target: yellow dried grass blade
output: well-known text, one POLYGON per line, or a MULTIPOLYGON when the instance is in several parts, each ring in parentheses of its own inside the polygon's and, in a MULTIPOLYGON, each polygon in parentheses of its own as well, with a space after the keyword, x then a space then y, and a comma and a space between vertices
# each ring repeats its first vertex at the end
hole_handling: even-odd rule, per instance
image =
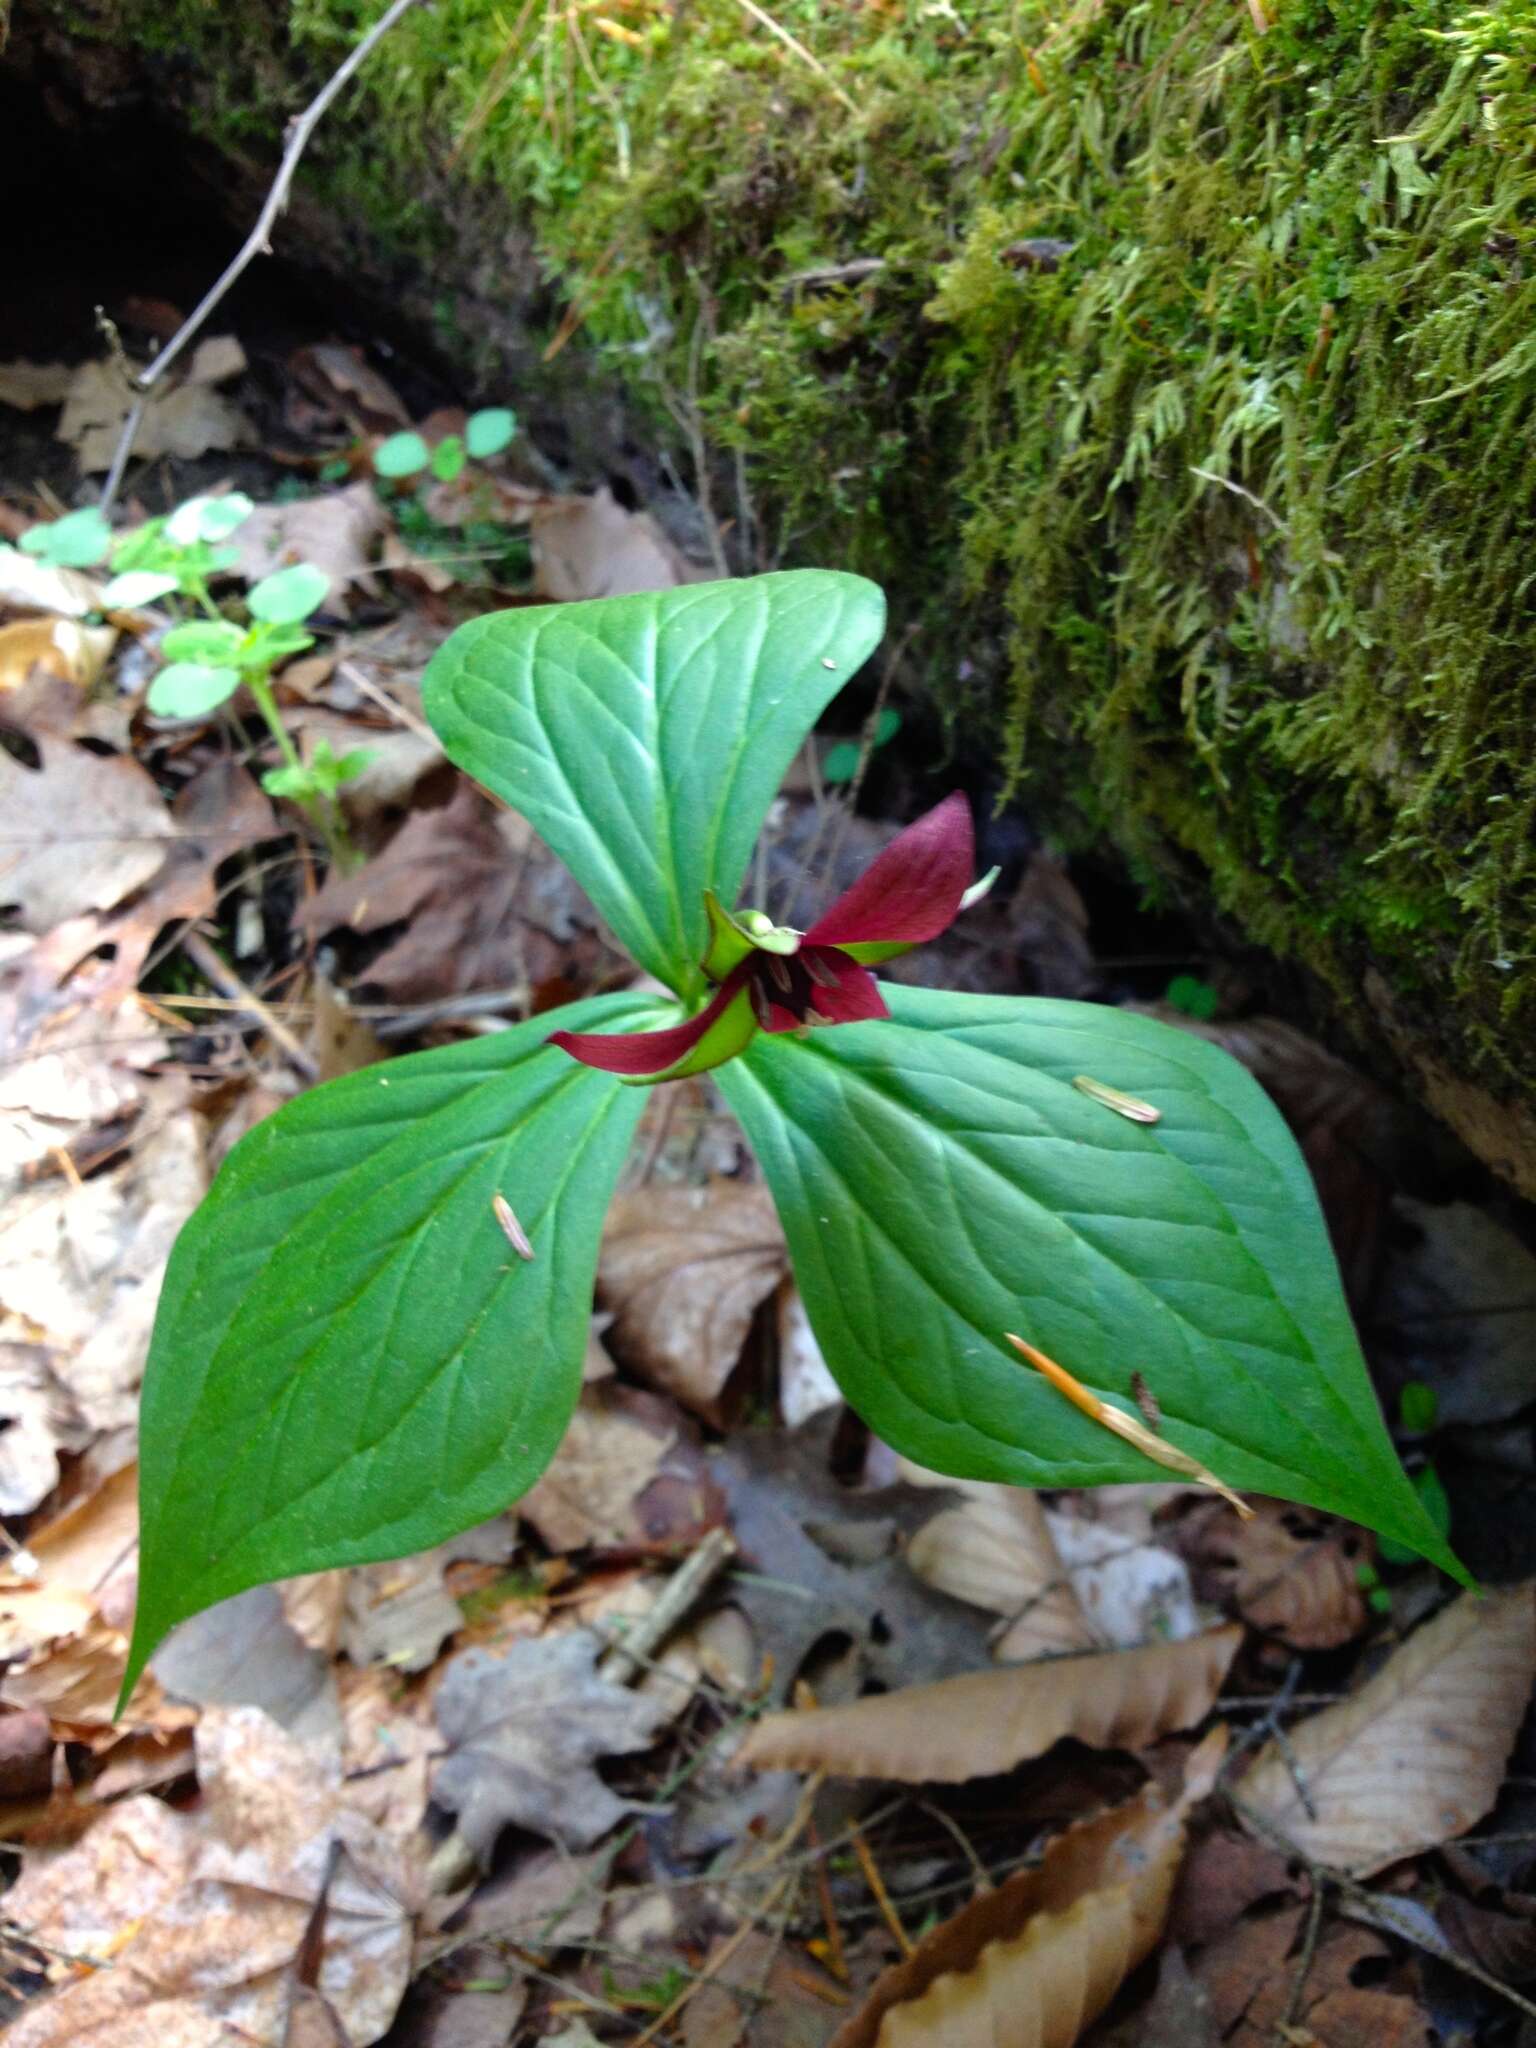
POLYGON ((1095 1395, 1053 1360, 1013 1333, 1006 1333, 1009 1342, 1067 1398, 1086 1415, 1127 1442, 1151 1460, 1221 1494, 1246 1521, 1255 1511, 1229 1486, 1188 1453, 1165 1441, 1140 1421, 1095 1395))

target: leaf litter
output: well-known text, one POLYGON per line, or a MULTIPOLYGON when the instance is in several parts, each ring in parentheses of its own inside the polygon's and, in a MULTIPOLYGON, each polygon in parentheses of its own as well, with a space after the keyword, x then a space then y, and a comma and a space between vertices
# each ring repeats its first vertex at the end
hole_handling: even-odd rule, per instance
MULTIPOLYGON (((488 807, 418 728, 421 662, 465 609, 667 586, 699 574, 652 516, 508 460, 407 498, 374 485, 368 452, 413 413, 361 351, 324 340, 289 357, 282 419, 312 480, 237 531, 231 589, 302 558, 328 577, 321 648, 277 675, 280 711, 303 750, 374 757, 343 793, 354 857, 329 869, 292 812, 261 794, 248 727, 147 722, 156 608, 95 628, 102 577, 0 547, 0 676, 7 827, 0 886, 22 929, 1 934, 0 1504, 15 1546, 0 1567, 0 1837, 13 1845, 6 1939, 19 2043, 491 2044, 668 2038, 702 2048, 994 2038, 1032 2048, 1224 2041, 1428 2042, 1416 1948, 1436 1938, 1507 1986, 1530 1971, 1532 1910, 1467 1829, 1498 1827, 1534 1659, 1529 1588, 1445 1606, 1428 1569, 1393 1565, 1347 1524, 1253 1500, 1254 1520, 1177 1485, 1047 1497, 898 1466, 844 1411, 786 1269, 775 1217, 706 1083, 683 1083, 650 1106, 604 1248, 592 1377, 552 1469, 505 1517, 436 1552, 241 1595, 174 1636, 114 1726, 135 1570, 134 1392, 167 1244, 230 1139, 333 1064, 490 1028, 610 983, 619 965, 592 910, 519 819, 488 807), (1391 1866, 1401 1922, 1345 1888, 1391 1866)), ((1375 1353, 1422 1470, 1437 1456, 1436 1419, 1499 1429, 1530 1405, 1522 1219, 1458 1186, 1438 1133, 1287 1023, 1191 1019, 1253 1067, 1298 1130, 1357 1300, 1380 1309, 1375 1353)), ((1035 852, 943 955, 954 985, 1102 995, 1088 909, 1061 860, 1035 852)), ((138 449, 250 447, 261 413, 237 343, 214 342, 155 400, 138 449)), ((890 828, 828 807, 797 771, 764 851, 774 889, 809 904, 815 868, 860 863, 890 828)), ((0 404, 51 405, 98 469, 125 411, 115 371, 18 364, 0 370, 0 404)), ((1466 1979, 1477 2040, 1501 1994, 1466 1979)), ((442 406, 420 425, 434 443, 464 422, 442 406)))

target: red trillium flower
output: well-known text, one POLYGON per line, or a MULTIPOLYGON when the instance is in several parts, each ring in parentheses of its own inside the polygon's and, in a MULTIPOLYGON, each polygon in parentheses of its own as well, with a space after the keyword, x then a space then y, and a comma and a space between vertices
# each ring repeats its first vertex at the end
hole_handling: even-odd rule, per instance
POLYGON ((550 1040, 584 1063, 635 1081, 669 1080, 717 1066, 742 1051, 758 1029, 774 1034, 814 1026, 887 1018, 890 1013, 868 964, 893 957, 939 935, 991 882, 973 885, 974 843, 969 804, 957 791, 902 832, 806 933, 775 926, 763 911, 726 912, 711 894, 705 896, 712 938, 702 965, 716 992, 699 1014, 674 1027, 632 1034, 553 1033, 550 1040))

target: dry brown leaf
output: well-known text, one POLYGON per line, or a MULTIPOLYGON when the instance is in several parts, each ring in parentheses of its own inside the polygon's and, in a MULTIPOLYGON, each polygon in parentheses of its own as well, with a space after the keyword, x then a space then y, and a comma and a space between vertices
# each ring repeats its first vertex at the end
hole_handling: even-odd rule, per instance
POLYGON ((690 567, 648 514, 631 512, 618 503, 606 485, 592 495, 550 499, 532 509, 531 524, 535 595, 549 600, 574 600, 666 589, 693 579, 690 567))
POLYGON ((1274 1500, 1252 1498, 1253 1519, 1244 1521, 1223 1501, 1200 1498, 1164 1526, 1163 1536, 1193 1568, 1200 1597, 1228 1606, 1250 1624, 1300 1650, 1334 1649, 1354 1639, 1365 1628, 1368 1612, 1359 1579, 1360 1566, 1374 1558, 1375 1542, 1371 1534, 1339 1518, 1274 1500))
MULTIPOLYGON (((149 394, 134 438, 133 453, 141 461, 165 455, 192 461, 211 451, 225 452, 255 443, 255 432, 239 407, 212 387, 245 369, 245 356, 232 337, 212 337, 198 345, 183 376, 154 385, 149 394)), ((72 375, 55 436, 75 448, 83 474, 90 474, 110 468, 124 424, 137 397, 115 363, 102 361, 85 363, 72 375)))
POLYGON ((1239 1786, 1243 1806, 1317 1862, 1363 1877, 1466 1831, 1492 1806, 1536 1676, 1536 1585, 1484 1596, 1465 1593, 1408 1639, 1358 1692, 1293 1729, 1288 1745, 1309 1793, 1316 1817, 1307 1813, 1288 1759, 1273 1742, 1266 1747, 1239 1786))
POLYGON ((456 1559, 503 1565, 517 1548, 517 1525, 509 1515, 473 1526, 440 1547, 403 1559, 356 1567, 347 1576, 345 1607, 340 1634, 340 1646, 356 1667, 382 1663, 402 1672, 419 1672, 432 1664, 446 1639, 464 1625, 462 1612, 446 1590, 443 1573, 456 1559))
POLYGON ((589 1846, 634 1808, 596 1776, 598 1758, 649 1748, 673 1709, 601 1678, 594 1666, 606 1645, 588 1630, 575 1631, 515 1643, 499 1658, 480 1650, 465 1651, 450 1663, 435 1698, 438 1723, 452 1750, 433 1780, 433 1801, 457 1814, 461 1834, 486 1865, 503 1827, 516 1824, 575 1847, 589 1846))
POLYGON ((108 1956, 114 1965, 76 1979, 11 2023, 7 2048, 160 2048, 178 2042, 281 2041, 296 1954, 338 1840, 343 1850, 330 1884, 317 1980, 357 2048, 367 2048, 387 2031, 409 1977, 412 1939, 407 1905, 417 1880, 403 1853, 351 1807, 336 1763, 284 1734, 255 1709, 209 1710, 196 1733, 201 1806, 189 1816, 145 1795, 108 1809, 77 1847, 32 1855, 6 1901, 7 1913, 29 1935, 72 1954, 108 1956))
POLYGON ((285 504, 257 506, 230 538, 238 573, 253 583, 287 564, 304 561, 324 571, 329 581, 326 609, 346 614, 348 588, 355 583, 372 592, 378 589, 370 570, 374 544, 389 522, 371 481, 359 481, 339 490, 285 504))
POLYGON ((705 1187, 645 1187, 617 1197, 609 1209, 598 1267, 598 1297, 615 1318, 606 1338, 611 1349, 639 1373, 718 1427, 728 1421, 722 1397, 738 1364, 754 1314, 787 1271, 787 1253, 773 1200, 763 1185, 718 1180, 705 1187))
POLYGON ((143 1129, 120 1164, 75 1186, 65 1177, 30 1188, 12 1201, 0 1261, 0 1310, 24 1321, 34 1339, 48 1347, 50 1367, 85 1422, 98 1431, 131 1424, 161 1281, 175 1237, 207 1188, 202 1129, 190 1107, 179 1107, 143 1129))
POLYGON ((37 737, 39 766, 31 769, 0 749, 0 813, 5 819, 5 844, 0 849, 0 902, 17 905, 25 929, 41 934, 84 912, 110 909, 151 879, 161 867, 172 828, 166 807, 149 773, 128 756, 103 756, 50 736, 37 737))
POLYGON ((567 973, 585 987, 595 977, 601 957, 596 914, 570 878, 517 817, 496 815, 466 782, 443 808, 413 812, 383 852, 353 875, 334 875, 295 917, 299 928, 315 936, 343 927, 366 934, 405 922, 409 929, 370 965, 360 980, 402 1003, 544 980, 567 973))
MULTIPOLYGON (((57 1724, 87 1736, 110 1731, 125 1664, 136 1581, 137 1545, 137 1470, 131 1463, 32 1536, 30 1549, 0 1568, 0 1656, 11 1661, 0 1690, 6 1704, 42 1710, 57 1724)), ((145 1675, 124 1713, 127 1727, 173 1731, 190 1723, 191 1711, 168 1703, 153 1675, 145 1675)))
POLYGON ((1151 1952, 1161 1932, 1182 1852, 1189 1809, 1210 1791, 1225 1750, 1226 1732, 1219 1727, 1190 1757, 1184 1792, 1172 1803, 1153 1785, 1133 1800, 1072 1828, 1051 1842, 1040 1865, 1012 1876, 926 1936, 910 1957, 880 1979, 865 2006, 833 2036, 835 2048, 1050 2048, 1068 2048, 1109 2002, 1127 1974, 1151 1952))
POLYGON ((17 1515, 34 1509, 60 1481, 60 1453, 82 1450, 93 1434, 79 1414, 62 1382, 54 1375, 46 1346, 0 1342, 0 1514, 17 1515))
POLYGON ((516 1511, 554 1552, 564 1552, 592 1545, 614 1545, 635 1540, 638 1533, 632 1511, 635 1502, 660 1469, 673 1440, 671 1433, 652 1428, 629 1414, 600 1385, 585 1389, 552 1464, 532 1489, 516 1504, 516 1511))
POLYGON ((836 1706, 765 1716, 750 1733, 735 1761, 759 1769, 824 1769, 833 1775, 953 1783, 1002 1773, 1045 1752, 1068 1735, 1097 1748, 1137 1748, 1165 1734, 1195 1725, 1209 1713, 1242 1636, 1241 1628, 1231 1625, 1179 1643, 1155 1643, 1139 1649, 1042 1660, 1034 1664, 968 1674, 836 1706))
POLYGON ((1009 1618, 1007 1661, 1026 1663, 1037 1657, 1094 1649, 1101 1646, 1066 1575, 1036 1494, 1027 1490, 986 1482, 949 1480, 905 1459, 897 1460, 898 1472, 912 1483, 949 1488, 963 1496, 958 1506, 941 1511, 914 1536, 906 1552, 910 1566, 923 1580, 954 1597, 1009 1618))
POLYGON ((21 700, 25 688, 39 671, 84 691, 98 679, 118 636, 112 626, 86 627, 71 617, 57 616, 18 620, 0 628, 0 693, 12 699, 9 708, 21 723, 30 723, 21 700))
POLYGON ((53 566, 8 545, 0 545, 0 607, 19 611, 53 613, 77 619, 101 608, 102 581, 84 571, 53 566))

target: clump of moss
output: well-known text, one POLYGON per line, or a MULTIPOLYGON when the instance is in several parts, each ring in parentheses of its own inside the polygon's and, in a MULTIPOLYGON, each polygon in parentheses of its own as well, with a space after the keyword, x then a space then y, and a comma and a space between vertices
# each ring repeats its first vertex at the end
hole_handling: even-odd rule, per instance
MULTIPOLYGON (((1438 1012, 1436 1036, 1462 1070, 1511 1093, 1527 1090, 1520 1045, 1536 993, 1531 547, 1536 479, 1527 426, 1536 394, 1536 0, 1255 0, 1255 7, 1186 0, 785 0, 768 8, 796 51, 735 0, 618 0, 594 10, 440 0, 406 17, 316 151, 316 175, 402 242, 424 247, 446 182, 475 180, 488 220, 533 217, 544 262, 582 312, 583 333, 668 414, 695 407, 714 446, 742 457, 731 517, 758 557, 833 560, 880 575, 908 616, 927 620, 931 687, 951 714, 986 700, 1014 784, 1087 758, 1086 827, 1112 831, 1144 873, 1192 866, 1260 940, 1304 960, 1351 1002, 1370 960, 1401 998, 1438 1012)), ((374 10, 373 0, 268 0, 292 44, 273 61, 270 20, 251 26, 249 61, 215 60, 207 9, 191 0, 118 0, 121 25, 226 80, 216 115, 241 136, 291 101, 295 64, 323 73, 374 10)))

